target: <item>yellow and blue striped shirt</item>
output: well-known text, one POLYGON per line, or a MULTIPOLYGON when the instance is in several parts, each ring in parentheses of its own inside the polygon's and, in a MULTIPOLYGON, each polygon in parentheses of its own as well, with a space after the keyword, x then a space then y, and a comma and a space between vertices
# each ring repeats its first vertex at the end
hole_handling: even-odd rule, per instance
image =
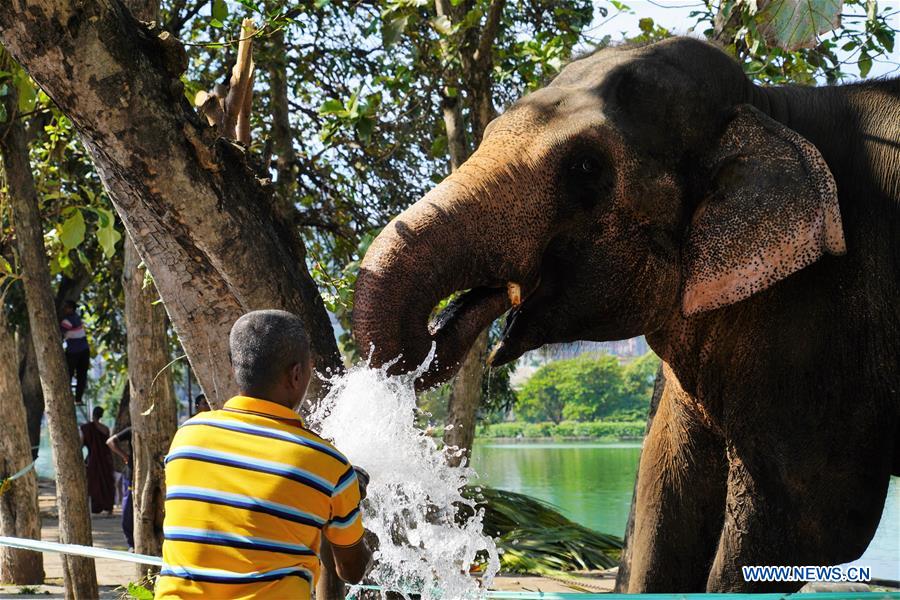
POLYGON ((166 461, 166 492, 163 556, 164 565, 156 586, 156 598, 202 597, 207 598, 309 598, 319 571, 318 554, 322 532, 333 545, 348 546, 357 543, 364 533, 359 509, 360 497, 356 474, 348 460, 334 447, 306 429, 298 415, 284 406, 260 399, 238 396, 228 401, 222 410, 201 413, 184 423, 175 436, 166 461))

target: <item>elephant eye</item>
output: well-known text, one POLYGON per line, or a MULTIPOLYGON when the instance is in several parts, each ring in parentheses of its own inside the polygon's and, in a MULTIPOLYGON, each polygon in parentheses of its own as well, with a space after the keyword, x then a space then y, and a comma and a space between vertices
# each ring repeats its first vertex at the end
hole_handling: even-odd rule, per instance
POLYGON ((594 175, 598 170, 599 166, 596 160, 590 157, 580 157, 573 162, 570 167, 570 171, 576 174, 584 176, 585 175, 594 175))

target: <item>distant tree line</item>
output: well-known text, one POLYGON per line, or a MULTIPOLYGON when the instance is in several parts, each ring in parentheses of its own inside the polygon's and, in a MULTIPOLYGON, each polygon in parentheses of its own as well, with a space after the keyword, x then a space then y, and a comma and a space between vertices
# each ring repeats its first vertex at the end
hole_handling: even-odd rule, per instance
POLYGON ((560 423, 564 421, 587 422, 601 420, 623 422, 646 421, 654 380, 660 361, 651 351, 624 366, 617 357, 606 354, 587 354, 572 359, 555 361, 540 367, 518 392, 514 412, 516 420, 532 423, 560 423))

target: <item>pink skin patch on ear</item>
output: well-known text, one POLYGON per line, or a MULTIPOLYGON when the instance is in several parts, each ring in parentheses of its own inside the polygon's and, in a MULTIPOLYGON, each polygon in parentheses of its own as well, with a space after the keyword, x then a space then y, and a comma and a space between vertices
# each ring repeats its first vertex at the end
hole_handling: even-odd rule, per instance
MULTIPOLYGON (((765 248, 743 265, 720 276, 698 281, 688 287, 683 299, 683 313, 688 316, 735 303, 769 287, 773 284, 816 261, 823 255, 822 248, 823 237, 827 237, 826 229, 823 225, 823 214, 815 221, 793 231, 793 235, 783 238, 780 242, 765 248)), ((843 236, 839 239, 843 242, 843 236)))
POLYGON ((816 147, 800 135, 752 108, 740 106, 722 139, 718 161, 736 156, 742 157, 728 179, 711 193, 694 215, 685 254, 686 277, 681 309, 686 316, 732 304, 763 290, 821 258, 824 254, 843 255, 846 251, 835 180, 824 159, 816 147))

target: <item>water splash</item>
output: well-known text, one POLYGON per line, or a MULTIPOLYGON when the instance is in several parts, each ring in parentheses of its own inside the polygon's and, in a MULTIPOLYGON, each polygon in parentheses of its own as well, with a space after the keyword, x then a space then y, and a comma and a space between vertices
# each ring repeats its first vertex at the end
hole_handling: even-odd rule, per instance
POLYGON ((418 412, 413 382, 418 373, 396 377, 387 376, 386 368, 374 369, 359 364, 344 375, 333 379, 331 391, 308 419, 313 428, 336 445, 352 463, 367 470, 371 477, 362 513, 365 526, 378 537, 379 544, 370 578, 384 590, 420 593, 423 600, 481 598, 500 566, 495 542, 482 532, 482 511, 460 494, 460 489, 477 474, 467 466, 451 467, 433 439, 414 424, 418 412), (468 505, 475 516, 464 522, 457 522, 455 505, 468 505), (470 567, 483 560, 483 574, 480 581, 469 574, 470 567))

